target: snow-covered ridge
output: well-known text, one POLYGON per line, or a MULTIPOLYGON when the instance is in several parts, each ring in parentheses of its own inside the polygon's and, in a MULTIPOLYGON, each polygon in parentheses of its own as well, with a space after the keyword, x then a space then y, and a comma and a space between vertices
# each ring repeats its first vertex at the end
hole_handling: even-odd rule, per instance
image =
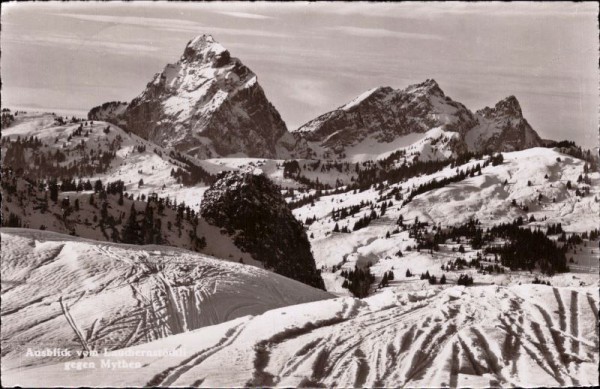
POLYGON ((350 156, 354 147, 360 148, 363 142, 369 142, 372 136, 386 149, 400 137, 415 133, 423 133, 437 127, 460 134, 460 139, 455 144, 456 150, 480 152, 484 150, 501 151, 512 151, 541 145, 542 141, 523 117, 519 102, 513 95, 499 102, 494 108, 487 108, 473 113, 462 104, 447 97, 434 79, 428 79, 423 82, 398 90, 388 87, 380 87, 368 90, 346 104, 333 111, 324 114, 312 120, 295 130, 296 134, 306 140, 315 153, 325 155, 328 151, 334 153, 340 160, 350 156))
POLYGON ((143 343, 248 315, 255 315, 274 308, 329 298, 330 294, 261 269, 179 249, 161 246, 138 246, 100 242, 45 231, 2 228, 1 232, 2 250, 2 353, 3 376, 9 370, 71 358, 37 358, 23 354, 27 348, 67 348, 73 353, 85 349, 117 349, 143 343), (74 323, 70 327, 65 319, 74 323), (83 335, 80 339, 75 331, 83 335))
POLYGON ((375 92, 381 89, 382 89, 382 87, 378 87, 369 90, 365 92, 358 96, 357 97, 341 107, 340 108, 340 109, 347 110, 352 108, 358 105, 359 104, 364 100, 369 97, 375 92))
MULTIPOLYGON (((80 136, 72 137, 73 132, 83 123, 74 123, 56 124, 56 116, 44 113, 28 112, 17 117, 17 121, 10 127, 2 130, 2 138, 14 141, 19 137, 23 139, 34 136, 43 141, 42 150, 53 154, 59 151, 68 155, 67 159, 59 165, 66 167, 70 164, 80 165, 85 164, 90 165, 92 161, 84 162, 93 149, 95 153, 110 151, 113 144, 121 144, 115 151, 116 155, 106 171, 89 176, 91 183, 98 179, 105 183, 121 180, 125 183, 126 191, 135 195, 143 195, 147 197, 153 193, 161 197, 168 197, 187 204, 197 209, 206 183, 191 187, 185 187, 179 184, 176 178, 171 175, 171 171, 179 169, 187 170, 185 165, 169 156, 170 150, 157 145, 111 123, 96 120, 87 122, 80 136), (144 185, 138 185, 141 179, 144 185), (81 149, 82 140, 85 147, 81 149), (108 126, 109 132, 104 131, 108 126)), ((35 155, 27 154, 25 158, 29 163, 33 163, 35 155)), ((2 153, 3 162, 7 153, 2 153)), ((194 161, 200 165, 201 161, 194 161)))

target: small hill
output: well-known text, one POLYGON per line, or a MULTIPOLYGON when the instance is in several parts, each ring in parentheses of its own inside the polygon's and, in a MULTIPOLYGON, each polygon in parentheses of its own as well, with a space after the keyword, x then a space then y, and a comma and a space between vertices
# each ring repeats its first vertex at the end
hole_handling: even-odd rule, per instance
POLYGON ((219 178, 206 192, 199 212, 208 223, 226 229, 233 238, 236 245, 264 264, 265 268, 324 290, 324 284, 316 268, 308 238, 301 224, 295 218, 277 187, 259 171, 235 172, 223 173, 219 178))
POLYGON ((301 283, 255 267, 230 262, 176 248, 153 245, 139 246, 99 242, 46 231, 19 229, 2 229, 2 354, 3 376, 9 370, 78 358, 76 352, 113 350, 144 343, 249 315, 257 315, 274 308, 329 298, 329 294, 301 283), (27 356, 23 353, 27 348, 42 349, 47 347, 70 350, 71 356, 50 355, 46 357, 27 356))

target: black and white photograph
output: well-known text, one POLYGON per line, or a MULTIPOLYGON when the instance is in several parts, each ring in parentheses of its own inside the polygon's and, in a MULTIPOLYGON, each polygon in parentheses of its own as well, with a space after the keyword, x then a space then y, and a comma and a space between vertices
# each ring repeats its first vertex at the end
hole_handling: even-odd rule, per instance
POLYGON ((3 387, 395 388, 482 388, 595 387, 599 386, 600 220, 600 54, 599 2, 325 2, 11 1, 0 4, 1 150, 1 275, 0 376, 3 387))

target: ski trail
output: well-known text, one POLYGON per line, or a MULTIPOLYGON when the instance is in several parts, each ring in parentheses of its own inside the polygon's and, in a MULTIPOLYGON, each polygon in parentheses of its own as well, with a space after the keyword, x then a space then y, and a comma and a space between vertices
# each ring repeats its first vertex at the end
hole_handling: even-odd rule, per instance
POLYGON ((0 313, 0 316, 5 316, 13 314, 19 312, 24 309, 28 308, 41 302, 48 296, 42 296, 38 298, 37 299, 22 303, 22 305, 21 305, 9 310, 5 310, 4 312, 0 313))
POLYGON ((315 383, 319 383, 325 376, 325 372, 330 352, 327 348, 323 348, 316 357, 312 367, 312 379, 315 383))
MULTIPOLYGON (((540 357, 529 347, 523 342, 519 342, 520 345, 526 353, 534 362, 538 364, 540 368, 546 372, 550 376, 554 378, 555 378, 552 371, 546 365, 540 357)), ((516 367, 516 360, 514 360, 513 363, 513 370, 515 373, 517 372, 516 367)), ((531 343, 535 346, 537 344, 531 343)), ((522 334, 522 331, 520 331, 520 334, 522 334)))
POLYGON ((593 314, 594 314, 594 316, 597 323, 599 319, 598 308, 592 296, 588 295, 587 294, 587 299, 593 314))
POLYGON ((456 388, 458 383, 459 361, 459 349, 458 345, 455 341, 452 346, 451 368, 450 369, 450 385, 449 383, 450 388, 456 388))
POLYGON ((317 329, 335 325, 348 320, 343 317, 343 311, 332 318, 315 322, 308 322, 302 327, 296 327, 282 331, 274 335, 270 338, 259 342, 255 346, 254 374, 252 379, 245 385, 254 387, 259 386, 275 386, 276 382, 280 378, 274 376, 270 373, 265 371, 270 359, 270 350, 276 345, 309 333, 317 329))
POLYGON ((475 357, 468 347, 465 343, 460 336, 458 336, 458 340, 461 346, 463 352, 467 358, 468 361, 475 374, 476 375, 480 376, 481 374, 481 368, 477 362, 475 357))
POLYGON ((557 288, 553 288, 553 292, 557 301, 558 307, 559 313, 558 311, 560 322, 560 327, 561 331, 566 332, 566 319, 565 308, 559 291, 557 288))
POLYGON ((521 326, 517 326, 517 332, 514 331, 511 326, 514 322, 510 324, 505 320, 501 317, 499 317, 500 323, 503 325, 499 328, 503 328, 506 333, 504 343, 502 349, 502 358, 505 362, 506 365, 511 365, 511 375, 517 375, 517 369, 516 362, 520 356, 521 340, 523 330, 521 326))
POLYGON ((569 359, 565 352, 564 345, 564 339, 561 335, 559 331, 555 329, 550 315, 547 311, 540 306, 535 304, 536 307, 542 315, 546 324, 546 325, 550 332, 555 346, 559 355, 561 364, 564 366, 568 365, 569 359))
POLYGON ((83 335, 81 330, 75 321, 70 313, 69 308, 63 300, 62 294, 59 299, 60 304, 64 315, 68 323, 74 331, 80 342, 85 351, 89 353, 90 350, 85 338, 83 335))
POLYGON ((409 370, 406 374, 403 386, 406 386, 411 380, 421 378, 427 369, 435 359, 438 351, 442 350, 450 338, 459 332, 455 324, 451 323, 446 328, 443 334, 437 335, 443 327, 439 324, 436 324, 429 332, 417 351, 413 356, 409 370))
POLYGON ((289 361, 285 364, 280 374, 282 376, 288 376, 292 374, 300 365, 312 356, 319 350, 318 346, 322 343, 325 345, 331 341, 331 335, 325 340, 320 337, 309 342, 305 345, 293 355, 289 361))
POLYGON ((87 333, 87 335, 86 342, 89 344, 94 342, 94 340, 93 340, 99 320, 97 317, 92 324, 90 328, 87 333))
POLYGON ((414 338, 416 327, 417 326, 413 324, 407 332, 405 332, 401 339, 399 352, 400 354, 405 352, 409 350, 410 346, 412 343, 414 338))
MULTIPOLYGON (((373 338, 377 338, 382 332, 389 331, 396 325, 400 325, 406 317, 406 315, 411 313, 422 306, 397 313, 398 311, 386 312, 386 316, 382 318, 378 316, 374 318, 367 318, 359 317, 351 320, 345 325, 350 326, 357 326, 364 330, 368 331, 367 335, 362 336, 354 330, 350 336, 337 342, 339 345, 344 344, 344 348, 333 358, 329 362, 325 375, 329 376, 336 371, 340 371, 342 368, 337 368, 338 364, 347 365, 348 362, 344 360, 349 353, 358 347, 362 343, 373 338), (345 343, 351 341, 353 344, 346 345, 345 343), (374 326, 378 327, 370 328, 374 326)), ((342 373, 337 373, 333 379, 338 379, 342 373)))
POLYGON ((373 339, 378 340, 382 334, 388 331, 396 332, 395 328, 403 323, 407 319, 407 315, 416 315, 416 310, 423 306, 422 305, 403 311, 397 308, 391 311, 385 310, 385 316, 382 318, 377 316, 376 320, 371 319, 364 322, 365 318, 359 317, 346 323, 346 330, 350 326, 356 326, 367 331, 366 335, 357 334, 353 328, 350 336, 346 338, 342 338, 335 344, 344 346, 328 363, 329 367, 326 369, 325 376, 331 377, 333 374, 332 380, 336 381, 341 378, 349 367, 349 356, 353 350, 373 339), (347 342, 353 342, 348 345, 347 342), (373 328, 370 327, 377 326, 373 328))
POLYGON ((392 372, 394 367, 396 366, 399 355, 394 346, 393 343, 389 343, 386 348, 386 364, 384 368, 384 372, 382 376, 377 378, 373 385, 375 387, 385 387, 384 383, 392 372))
POLYGON ((537 340, 537 343, 531 342, 537 348, 541 355, 544 359, 552 372, 552 376, 558 381, 561 386, 565 385, 564 379, 563 379, 558 365, 552 356, 551 352, 546 343, 546 340, 541 330, 540 325, 536 322, 531 322, 531 327, 537 340))
POLYGON ((575 291, 571 291, 570 314, 570 321, 571 333, 574 337, 571 339, 572 353, 578 356, 580 348, 579 342, 577 339, 579 336, 579 323, 578 316, 579 318, 578 297, 578 293, 575 291))
POLYGON ((368 375, 370 371, 370 368, 367 361, 366 356, 360 349, 357 349, 354 354, 357 359, 357 365, 358 363, 354 387, 357 388, 361 388, 365 385, 368 375))
MULTIPOLYGON (((572 289, 571 293, 570 304, 570 331, 572 336, 570 340, 571 344, 571 352, 577 359, 579 356, 580 346, 580 342, 578 338, 579 334, 579 318, 578 297, 578 293, 572 289)), ((571 365, 574 371, 571 375, 573 386, 579 386, 579 380, 576 378, 579 374, 579 362, 571 365)))
POLYGON ((503 377, 497 356, 491 351, 489 343, 486 338, 479 329, 475 328, 471 328, 471 331, 475 336, 479 344, 485 355, 485 359, 492 373, 499 379, 500 383, 506 382, 506 379, 503 377))
POLYGON ((171 367, 156 375, 146 384, 146 387, 169 386, 173 384, 181 375, 198 365, 208 358, 234 342, 244 329, 246 323, 241 323, 227 331, 224 337, 220 339, 218 343, 213 346, 203 350, 195 354, 183 361, 177 366, 171 367))

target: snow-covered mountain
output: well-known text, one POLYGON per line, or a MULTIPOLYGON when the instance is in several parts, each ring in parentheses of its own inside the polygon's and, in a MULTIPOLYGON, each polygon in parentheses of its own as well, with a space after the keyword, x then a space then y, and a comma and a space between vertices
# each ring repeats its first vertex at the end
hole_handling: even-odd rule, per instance
POLYGON ((518 101, 512 96, 498 103, 495 108, 487 108, 473 113, 462 104, 446 96, 435 80, 429 79, 422 83, 395 90, 390 87, 381 87, 367 91, 346 104, 311 121, 298 128, 294 133, 306 140, 317 156, 329 151, 334 153, 339 157, 352 157, 367 144, 378 144, 381 149, 389 148, 405 136, 424 133, 435 128, 459 134, 461 142, 455 141, 447 146, 447 150, 456 153, 460 153, 467 149, 471 151, 509 151, 542 145, 541 140, 523 117, 518 101))
POLYGON ((509 151, 520 150, 543 145, 543 141, 539 136, 531 127, 527 121, 523 116, 519 101, 513 96, 509 96, 496 104, 494 108, 486 107, 476 112, 477 121, 477 125, 469 130, 465 135, 465 140, 470 150, 484 150, 509 151))
POLYGON ((274 157, 283 143, 282 137, 289 142, 294 142, 277 110, 267 99, 263 90, 258 83, 256 75, 238 59, 231 56, 228 50, 208 35, 200 35, 188 43, 178 63, 167 65, 161 73, 156 74, 143 92, 129 103, 123 115, 128 130, 159 145, 172 148, 195 157, 204 158, 234 155, 252 157, 274 157))
POLYGON ((176 248, 155 245, 139 246, 99 242, 46 231, 23 229, 3 229, 1 234, 2 250, 2 374, 12 369, 78 358, 76 352, 120 349, 245 316, 259 314, 271 309, 301 303, 330 298, 330 294, 276 274, 254 267, 226 261, 176 248), (25 356, 22 351, 28 348, 58 348, 70 350, 71 356, 49 355, 45 357, 25 356))

